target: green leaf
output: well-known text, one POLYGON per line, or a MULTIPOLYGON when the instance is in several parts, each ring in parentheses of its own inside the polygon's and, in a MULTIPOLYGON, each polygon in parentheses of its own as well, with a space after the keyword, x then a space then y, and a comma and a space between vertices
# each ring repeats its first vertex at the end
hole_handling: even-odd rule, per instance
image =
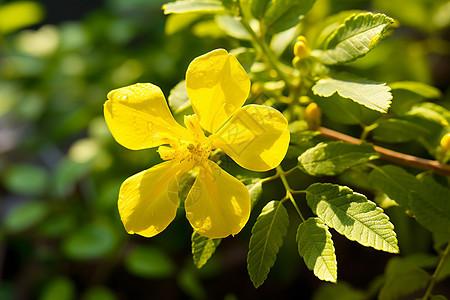
POLYGON ((106 287, 100 286, 96 286, 88 289, 84 294, 82 298, 82 300, 116 300, 117 298, 112 290, 106 287))
POLYGON ((301 223, 298 228, 296 238, 298 245, 298 251, 300 255, 304 260, 308 268, 314 272, 315 276, 322 280, 336 282, 337 278, 337 264, 333 242, 331 238, 331 234, 328 229, 327 225, 323 223, 323 221, 316 217, 312 217, 301 223))
POLYGON ((282 55, 289 45, 291 45, 292 41, 296 39, 296 38, 299 34, 300 29, 300 25, 298 25, 281 32, 278 33, 273 36, 270 42, 270 47, 273 51, 276 56, 279 57, 282 55))
POLYGON ((324 97, 329 97, 337 92, 341 97, 350 99, 361 105, 362 105, 370 109, 386 113, 391 103, 392 95, 390 92, 390 87, 385 84, 354 77, 347 74, 341 74, 333 78, 329 77, 320 79, 312 88, 314 94, 324 97))
POLYGON ((13 166, 6 171, 4 179, 4 183, 7 189, 12 192, 21 195, 28 195, 39 196, 43 195, 47 188, 49 183, 48 172, 43 168, 38 166, 32 165, 22 164, 18 164, 13 166))
POLYGON ((269 3, 271 1, 269 0, 252 0, 251 3, 251 12, 253 16, 257 19, 262 19, 269 3))
POLYGON ((199 13, 191 13, 187 14, 174 14, 167 16, 166 22, 165 25, 165 34, 167 35, 171 35, 176 33, 188 27, 196 21, 201 18, 203 14, 199 13))
POLYGON ((431 300, 447 300, 447 298, 445 296, 441 295, 433 295, 431 298, 431 300))
POLYGON ((361 290, 356 289, 349 284, 343 281, 341 281, 334 284, 322 284, 314 294, 312 300, 367 300, 366 292, 361 290))
POLYGON ((394 20, 382 14, 362 13, 348 17, 342 25, 332 32, 325 42, 324 46, 324 50, 320 52, 320 60, 326 64, 333 64, 349 62, 363 56, 375 47, 384 36, 386 31, 392 24, 394 20))
POLYGON ((245 40, 249 40, 250 39, 250 35, 243 25, 235 18, 229 15, 215 15, 215 20, 218 26, 223 30, 230 36, 239 39, 245 40))
POLYGON ((201 235, 194 231, 191 237, 191 243, 193 259, 195 266, 200 269, 204 266, 211 257, 215 251, 215 250, 220 243, 222 239, 213 239, 205 237, 201 235))
POLYGON ((252 210, 256 204, 261 197, 262 193, 262 183, 261 179, 253 179, 252 183, 246 185, 250 195, 251 205, 252 210))
POLYGON ((46 203, 42 202, 35 201, 32 201, 19 204, 10 210, 5 217, 4 221, 4 225, 5 229, 11 232, 17 232, 25 230, 30 228, 34 226, 44 219, 44 217, 48 214, 49 208, 46 203))
POLYGON ((88 224, 66 238, 63 242, 62 248, 65 255, 73 259, 80 260, 94 259, 103 256, 112 250, 116 244, 116 238, 111 229, 106 226, 98 224, 88 224))
POLYGON ((449 126, 450 114, 448 110, 441 106, 433 103, 426 102, 414 105, 405 115, 410 116, 416 117, 438 124, 442 126, 449 126))
POLYGON ((70 278, 59 276, 61 277, 56 277, 51 279, 45 286, 39 298, 41 300, 68 300, 75 299, 76 294, 75 292, 76 290, 75 285, 70 278))
POLYGON ((191 107, 191 103, 190 102, 187 94, 185 81, 184 80, 180 82, 175 86, 175 87, 171 89, 168 99, 169 106, 174 114, 177 114, 184 111, 191 107))
POLYGON ((304 0, 300 1, 284 0, 272 0, 265 11, 264 16, 262 20, 263 25, 268 31, 272 33, 276 33, 287 29, 293 26, 298 22, 299 18, 307 13, 312 7, 316 0, 304 0))
POLYGON ((252 281, 255 287, 260 286, 265 280, 272 266, 274 265, 279 248, 282 246, 284 237, 286 236, 289 223, 289 217, 286 210, 280 201, 271 201, 263 208, 261 213, 255 223, 252 229, 252 235, 250 239, 249 250, 247 260, 247 266, 251 281, 252 281))
POLYGON ((409 209, 409 196, 411 192, 416 190, 419 183, 415 176, 410 174, 399 167, 391 165, 385 165, 387 166, 378 167, 371 172, 369 176, 369 180, 371 184, 379 190, 385 193, 391 199, 395 201, 405 209, 409 209))
POLYGON ((399 143, 411 141, 416 139, 429 133, 425 128, 413 122, 406 120, 401 119, 391 118, 379 122, 377 127, 373 130, 373 138, 377 140, 386 142, 391 143, 399 143))
POLYGON ((189 13, 193 12, 210 13, 214 13, 223 12, 226 10, 223 6, 221 1, 215 0, 180 0, 168 3, 163 5, 162 8, 164 10, 164 14, 179 13, 189 13))
POLYGON ((139 245, 132 249, 127 256, 125 260, 125 265, 128 271, 133 274, 146 278, 166 278, 171 276, 174 272, 176 268, 174 263, 172 260, 165 252, 158 248, 153 246, 143 246, 139 245))
POLYGON ((354 192, 348 187, 331 184, 315 183, 308 187, 306 199, 308 204, 315 214, 325 222, 328 226, 333 228, 339 233, 345 235, 348 239, 356 241, 362 245, 372 247, 378 250, 394 253, 399 253, 396 235, 393 229, 394 227, 390 221, 388 216, 373 202, 368 200, 364 195, 354 192))
POLYGON ((372 145, 365 143, 357 145, 355 144, 345 143, 341 141, 337 141, 333 142, 322 142, 314 147, 309 149, 299 156, 298 160, 300 168, 310 175, 315 176, 327 175, 331 176, 339 174, 343 172, 347 169, 374 159, 379 158, 379 154, 373 150, 372 145))
POLYGON ((430 275, 421 268, 428 268, 435 267, 436 263, 436 259, 433 257, 428 257, 422 254, 414 254, 407 257, 397 257, 393 258, 388 262, 385 273, 385 282, 379 293, 379 300, 395 300, 419 290, 423 289, 427 285, 430 275))
POLYGON ((434 99, 441 98, 442 94, 440 90, 434 87, 429 85, 422 82, 410 81, 401 81, 399 82, 393 82, 389 84, 389 85, 393 91, 394 90, 400 89, 409 91, 428 99, 434 99))
POLYGON ((442 186, 438 183, 430 176, 423 176, 419 179, 420 183, 416 191, 410 194, 410 202, 409 200, 411 210, 420 224, 429 230, 433 232, 449 234, 450 232, 450 190, 442 186))
POLYGON ((363 107, 359 104, 349 99, 342 98, 342 97, 335 93, 327 97, 315 97, 316 102, 319 106, 324 114, 330 119, 337 122, 351 125, 358 124, 362 124, 362 111, 363 107))

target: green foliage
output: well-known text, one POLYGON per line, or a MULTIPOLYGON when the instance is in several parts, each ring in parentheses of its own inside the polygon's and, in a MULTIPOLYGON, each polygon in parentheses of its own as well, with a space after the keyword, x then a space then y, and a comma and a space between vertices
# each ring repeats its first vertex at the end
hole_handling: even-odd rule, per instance
POLYGON ((289 216, 281 201, 270 201, 263 209, 252 229, 252 235, 250 239, 249 250, 247 260, 247 266, 251 281, 255 287, 260 286, 265 280, 270 270, 274 264, 279 250, 283 243, 283 240, 287 233, 287 229, 289 225, 289 216))
POLYGON ((191 237, 191 242, 192 252, 194 263, 197 268, 202 268, 207 262, 211 257, 220 243, 221 239, 211 239, 203 236, 194 231, 191 237))
POLYGON ((383 14, 362 13, 348 17, 344 22, 344 24, 339 27, 330 34, 324 43, 323 49, 320 53, 320 58, 323 63, 328 64, 333 64, 349 62, 363 56, 373 49, 384 36, 387 30, 392 24, 395 21, 383 14))
POLYGON ((125 265, 127 269, 133 274, 146 278, 163 278, 171 276, 175 271, 175 265, 171 258, 164 252, 160 249, 155 247, 147 246, 137 246, 131 250, 126 257, 125 261, 125 265))
POLYGON ((163 5, 163 9, 165 14, 178 13, 203 12, 212 13, 223 12, 224 8, 221 1, 217 0, 180 0, 172 2, 163 5))
POLYGON ((389 220, 388 216, 374 203, 370 201, 363 195, 353 192, 350 188, 332 184, 315 183, 306 189, 307 195, 307 203, 318 217, 324 221, 326 225, 333 228, 341 234, 345 235, 348 239, 356 241, 365 246, 369 246, 379 250, 394 253, 399 253, 396 235, 393 229, 393 225, 389 220))
POLYGON ((332 79, 331 77, 320 79, 312 88, 314 94, 324 97, 329 97, 336 93, 340 95, 341 97, 350 99, 370 109, 386 113, 391 103, 392 96, 390 92, 390 88, 383 83, 379 83, 367 80, 356 78, 347 74, 341 74, 332 79))
POLYGON ((298 245, 298 252, 303 258, 308 268, 314 272, 315 276, 322 280, 336 282, 337 278, 337 263, 332 238, 327 226, 320 218, 309 218, 299 225, 296 238, 298 245))
POLYGON ((12 232, 17 232, 25 230, 31 228, 36 225, 43 220, 48 213, 49 209, 47 205, 43 202, 35 201, 29 201, 21 204, 13 208, 9 213, 4 220, 4 226, 5 230, 12 232))
POLYGON ((45 286, 43 291, 39 298, 41 300, 55 300, 59 299, 64 300, 68 300, 75 299, 75 285, 69 278, 63 277, 57 277, 52 280, 45 286))
POLYGON ((358 145, 345 143, 338 141, 336 142, 324 142, 320 143, 314 147, 307 150, 302 155, 298 157, 299 167, 307 173, 313 176, 317 176, 326 175, 331 176, 339 174, 343 172, 347 169, 374 159, 379 158, 379 154, 374 151, 373 147, 369 144, 362 144, 358 145))

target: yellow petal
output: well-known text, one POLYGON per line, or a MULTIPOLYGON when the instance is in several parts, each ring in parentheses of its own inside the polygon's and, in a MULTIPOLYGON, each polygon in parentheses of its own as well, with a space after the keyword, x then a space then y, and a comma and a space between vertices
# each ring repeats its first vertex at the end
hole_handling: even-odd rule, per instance
POLYGON ((223 170, 213 162, 209 160, 201 165, 199 174, 185 201, 186 216, 195 231, 204 236, 211 238, 222 238, 239 233, 248 221, 250 210, 250 197, 247 188, 238 180, 223 170))
POLYGON ((290 137, 288 129, 288 123, 284 116, 277 110, 268 106, 256 105, 247 105, 238 110, 226 124, 215 134, 209 137, 212 139, 214 148, 221 148, 237 163, 244 168, 255 171, 266 171, 274 168, 280 164, 284 157, 288 148, 290 137))
POLYGON ((147 237, 151 237, 163 231, 171 222, 175 217, 178 204, 178 179, 184 172, 188 171, 191 166, 173 161, 167 161, 132 176, 125 180, 120 189, 118 205, 120 216, 127 232, 131 234, 135 233, 147 237))
POLYGON ((233 113, 243 105, 248 95, 250 88, 250 81, 248 75, 234 56, 223 49, 218 49, 196 58, 191 63, 188 68, 186 75, 186 86, 188 95, 195 113, 199 116, 201 126, 209 132, 213 133, 218 130, 233 113))
POLYGON ((111 91, 108 95, 109 100, 105 102, 104 109, 104 113, 105 119, 110 130, 116 141, 125 147, 134 150, 156 147, 162 144, 169 143, 169 140, 177 139, 187 134, 187 130, 177 123, 174 119, 168 107, 163 94, 159 87, 149 83, 140 83, 111 91))

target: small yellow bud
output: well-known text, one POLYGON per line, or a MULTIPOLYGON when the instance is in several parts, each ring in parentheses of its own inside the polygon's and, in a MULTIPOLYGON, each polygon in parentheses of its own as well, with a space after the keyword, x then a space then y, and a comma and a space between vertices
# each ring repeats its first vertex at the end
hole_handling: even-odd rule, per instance
POLYGON ((306 120, 308 124, 310 129, 315 129, 320 126, 321 120, 321 110, 315 102, 312 102, 306 107, 305 112, 305 120, 306 120))
POLYGON ((443 151, 449 151, 450 149, 450 133, 445 134, 441 139, 440 144, 440 147, 441 145, 443 151))
POLYGON ((309 50, 306 39, 304 36, 299 36, 297 39, 293 49, 294 53, 295 56, 300 58, 301 59, 306 58, 309 54, 309 50))

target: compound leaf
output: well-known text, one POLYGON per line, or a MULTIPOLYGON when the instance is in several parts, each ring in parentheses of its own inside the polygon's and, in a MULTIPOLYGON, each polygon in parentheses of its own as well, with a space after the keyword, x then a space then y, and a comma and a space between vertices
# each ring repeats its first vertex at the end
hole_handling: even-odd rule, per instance
POLYGON ((339 233, 347 237, 348 239, 356 241, 362 245, 372 247, 378 250, 394 253, 399 253, 398 244, 393 224, 389 221, 389 217, 373 202, 368 200, 364 195, 354 192, 348 187, 325 183, 315 183, 308 187, 306 199, 308 204, 315 214, 325 222, 328 226, 333 228, 339 233))

